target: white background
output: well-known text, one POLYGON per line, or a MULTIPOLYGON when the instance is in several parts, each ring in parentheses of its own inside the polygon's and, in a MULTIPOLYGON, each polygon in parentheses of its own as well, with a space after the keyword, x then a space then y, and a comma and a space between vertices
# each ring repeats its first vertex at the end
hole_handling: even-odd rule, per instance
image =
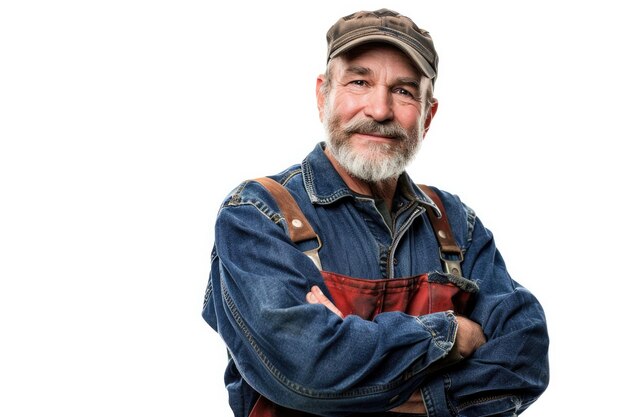
POLYGON ((602 416, 622 414, 622 343, 624 216, 622 212, 625 75, 623 14, 613 1, 390 1, 240 2, 108 0, 104 1, 2 1, 0 13, 0 416, 229 416, 222 376, 226 354, 220 338, 203 322, 200 313, 208 273, 215 215, 224 196, 243 179, 271 174, 300 161, 322 137, 314 101, 315 77, 325 69, 325 31, 339 17, 361 9, 391 8, 408 15, 432 34, 441 59, 435 94, 441 105, 420 154, 409 170, 414 179, 458 193, 494 233, 512 275, 538 296, 546 309, 551 337, 551 386, 525 416, 602 416))

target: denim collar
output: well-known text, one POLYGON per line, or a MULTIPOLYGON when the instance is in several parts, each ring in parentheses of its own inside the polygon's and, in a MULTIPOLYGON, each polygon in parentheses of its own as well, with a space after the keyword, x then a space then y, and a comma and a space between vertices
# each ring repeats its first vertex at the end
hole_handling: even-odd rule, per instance
MULTIPOLYGON (((325 142, 319 142, 314 149, 302 162, 302 169, 305 188, 312 203, 326 205, 345 197, 354 197, 355 193, 351 191, 334 168, 324 152, 325 142)), ((396 196, 400 193, 405 198, 411 201, 416 201, 421 205, 427 205, 433 207, 439 216, 440 212, 436 205, 410 178, 406 172, 403 172, 399 178, 396 192, 396 196)))

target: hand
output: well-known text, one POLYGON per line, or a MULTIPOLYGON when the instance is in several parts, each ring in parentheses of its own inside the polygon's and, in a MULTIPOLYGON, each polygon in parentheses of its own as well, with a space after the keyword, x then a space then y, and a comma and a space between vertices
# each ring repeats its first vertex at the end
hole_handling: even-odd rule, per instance
MULTIPOLYGON (((458 326, 455 344, 455 348, 461 356, 465 358, 471 356, 473 352, 486 342, 486 338, 480 325, 462 316, 456 316, 458 326)), ((406 402, 401 405, 390 410, 390 412, 405 413, 426 413, 426 409, 421 395, 421 391, 417 389, 406 402)))
POLYGON ((486 338, 480 325, 462 316, 456 316, 458 325, 455 346, 459 354, 465 358, 471 356, 474 352, 477 349, 485 343, 486 343, 486 338))
POLYGON ((407 401, 399 406, 389 410, 390 412, 405 413, 426 414, 426 410, 421 394, 421 392, 418 388, 411 396, 407 401))
POLYGON ((326 297, 318 286, 313 286, 310 291, 306 296, 306 301, 311 304, 322 304, 332 312, 338 316, 343 319, 345 317, 338 308, 326 297))

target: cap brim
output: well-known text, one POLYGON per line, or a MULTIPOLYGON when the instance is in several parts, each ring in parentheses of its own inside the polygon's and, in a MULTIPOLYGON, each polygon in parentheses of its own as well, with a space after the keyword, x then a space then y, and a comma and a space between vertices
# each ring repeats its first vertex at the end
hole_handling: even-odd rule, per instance
POLYGON ((358 46, 365 44, 377 42, 386 43, 395 46, 407 55, 428 78, 433 79, 436 77, 436 72, 426 59, 415 50, 400 39, 386 35, 376 34, 361 37, 347 43, 338 48, 329 55, 329 60, 341 54, 358 46))

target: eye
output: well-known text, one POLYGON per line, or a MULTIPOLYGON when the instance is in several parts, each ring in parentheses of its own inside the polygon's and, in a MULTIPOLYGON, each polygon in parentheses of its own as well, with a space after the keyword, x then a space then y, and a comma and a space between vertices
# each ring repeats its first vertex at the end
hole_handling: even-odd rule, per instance
POLYGON ((398 94, 409 98, 415 99, 415 94, 412 92, 406 89, 401 87, 398 87, 393 90, 393 91, 398 94))
POLYGON ((349 82, 351 83, 350 84, 358 86, 366 86, 367 84, 368 83, 364 80, 354 80, 349 82))

